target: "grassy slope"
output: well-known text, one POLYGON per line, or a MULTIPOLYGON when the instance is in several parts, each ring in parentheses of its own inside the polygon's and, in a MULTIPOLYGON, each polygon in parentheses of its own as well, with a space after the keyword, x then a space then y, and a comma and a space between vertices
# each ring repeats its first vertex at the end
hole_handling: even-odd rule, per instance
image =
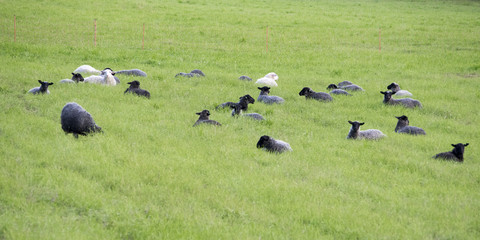
POLYGON ((4 2, 1 9, 0 106, 0 157, 0 239, 131 238, 357 238, 478 239, 480 234, 478 141, 479 63, 478 33, 480 29, 479 3, 466 1, 444 2, 400 2, 277 1, 271 2, 246 1, 217 4, 210 1, 118 1, 108 5, 96 2, 4 2), (254 84, 235 80, 244 73, 255 79, 271 71, 280 75, 279 87, 272 90, 272 94, 284 97, 287 103, 279 106, 252 105, 250 109, 269 119, 263 123, 231 118, 227 111, 212 111, 212 118, 224 124, 219 128, 207 126, 192 128, 197 112, 248 93, 255 97, 258 93, 254 84), (150 75, 146 78, 121 77, 121 86, 113 87, 86 85, 52 85, 48 96, 32 96, 24 94, 40 79, 57 82, 81 64, 117 69, 140 68, 150 75), (69 101, 76 101, 90 112, 106 133, 77 139, 63 134, 59 122, 60 109, 69 101), (330 105, 306 100, 297 94, 305 85, 321 92, 329 83, 351 80, 367 90, 350 98, 338 97, 330 105), (382 106, 380 91, 394 80, 423 103, 425 109, 415 110, 382 106), (345 140, 349 127, 347 120, 365 121, 363 128, 378 128, 389 137, 377 142, 345 140), (291 143, 294 153, 274 155, 255 149, 255 143, 263 133, 291 143), (464 165, 430 160, 435 153, 451 150, 450 143, 469 142, 464 165), (393 133, 397 115, 408 115, 412 125, 422 127, 428 132, 426 137, 403 136, 393 133), (152 94, 151 100, 122 95, 127 81, 138 79, 152 94), (202 69, 208 77, 200 79, 174 79, 176 72, 202 69), (18 16, 17 43, 12 42, 11 14, 18 16), (97 18, 98 46, 93 48, 93 18, 97 18), (146 25, 145 50, 141 50, 142 23, 146 25), (265 53, 265 28, 269 25, 269 52, 265 53), (382 52, 378 51, 378 29, 382 31, 382 52))

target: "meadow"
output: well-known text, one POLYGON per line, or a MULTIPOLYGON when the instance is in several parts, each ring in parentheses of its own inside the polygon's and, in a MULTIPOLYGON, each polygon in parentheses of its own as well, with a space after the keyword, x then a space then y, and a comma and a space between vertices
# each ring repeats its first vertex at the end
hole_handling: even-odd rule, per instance
POLYGON ((269 1, 143 0, 125 1, 0 1, 0 201, 0 239, 480 239, 480 164, 479 160, 480 46, 480 1, 327 1, 269 1), (248 110, 262 114, 268 120, 261 122, 231 117, 228 110, 214 110, 218 104, 249 94, 256 99, 259 92, 254 82, 237 80, 243 74, 257 80, 270 72, 279 74, 278 87, 271 89, 271 95, 283 96, 285 104, 272 106, 256 102, 248 110), (70 78, 73 70, 84 63, 99 69, 109 67, 115 70, 138 68, 146 72, 148 77, 119 76, 121 83, 116 86, 57 84, 61 79, 70 78), (60 113, 66 102, 76 102, 89 111, 105 132, 75 139, 61 130, 60 113), (332 103, 308 101, 297 93, 304 87, 326 92, 328 84, 350 80, 366 90, 351 97, 335 96, 332 103), (397 82, 423 104, 423 109, 408 109, 398 106, 384 106, 382 93, 391 82, 397 82), (388 136, 380 141, 346 140, 350 125, 347 120, 366 122, 361 129, 379 129, 388 136), (294 151, 283 154, 272 154, 255 147, 262 134, 289 142, 294 151), (432 159, 434 154, 451 150, 456 143, 468 143, 463 164, 432 159), (396 116, 408 115, 411 125, 425 128, 426 137, 395 134, 396 116), (131 80, 140 80, 142 88, 150 91, 151 99, 122 94, 131 80), (223 126, 192 126, 203 108, 210 110, 212 118, 223 126), (49 95, 29 95, 26 91, 39 85, 37 79, 52 82, 49 95), (200 69, 207 75, 203 78, 175 78, 175 73, 200 69))

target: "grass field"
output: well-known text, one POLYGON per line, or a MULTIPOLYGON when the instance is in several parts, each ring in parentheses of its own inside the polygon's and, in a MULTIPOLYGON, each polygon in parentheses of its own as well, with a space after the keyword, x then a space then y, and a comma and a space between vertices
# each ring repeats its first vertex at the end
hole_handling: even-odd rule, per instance
POLYGON ((113 1, 109 4, 96 1, 17 1, 0 1, 0 196, 0 239, 480 239, 480 164, 479 160, 480 46, 480 1, 241 1, 113 1), (267 120, 263 122, 231 117, 228 110, 215 110, 216 105, 250 93, 256 100, 259 92, 254 83, 237 80, 242 74, 257 79, 270 72, 277 72, 279 87, 270 90, 287 101, 283 105, 270 106, 255 102, 248 111, 262 114, 267 120), (147 78, 120 76, 121 84, 111 87, 91 84, 63 85, 58 82, 84 63, 99 69, 109 67, 115 70, 138 68, 148 73, 147 78), (104 133, 78 138, 63 134, 60 123, 60 113, 65 103, 75 101, 90 112, 104 133), (349 79, 366 90, 351 97, 334 96, 332 103, 307 101, 297 93, 305 86, 323 92, 328 85, 349 79), (423 109, 408 109, 383 105, 381 93, 392 82, 397 82, 423 104, 423 109), (350 127, 348 120, 365 122, 361 129, 378 128, 389 137, 378 141, 345 140, 350 127), (294 152, 273 154, 257 149, 255 144, 263 134, 289 142, 294 152), (431 159, 436 153, 451 151, 451 143, 471 143, 465 150, 465 162, 461 164, 431 159), (408 115, 411 125, 425 128, 426 137, 395 134, 396 116, 408 115), (152 97, 148 99, 123 94, 131 80, 140 80, 142 88, 149 90, 152 97), (211 110, 211 118, 222 123, 222 127, 206 126, 192 127, 202 109, 211 110), (37 79, 56 83, 50 87, 50 95, 36 96, 25 93, 38 85, 37 79), (207 75, 203 78, 174 78, 175 74, 200 68, 207 75), (94 40, 94 18, 97 25, 96 47, 94 40), (142 49, 143 25, 145 36, 142 49), (268 26, 268 52, 266 42, 268 26))

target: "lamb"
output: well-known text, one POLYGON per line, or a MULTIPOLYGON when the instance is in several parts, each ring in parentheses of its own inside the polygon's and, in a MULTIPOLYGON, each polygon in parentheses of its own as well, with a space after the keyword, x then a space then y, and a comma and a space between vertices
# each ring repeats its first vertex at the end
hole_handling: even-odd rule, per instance
POLYGON ((130 84, 129 88, 126 89, 124 93, 125 94, 130 92, 131 93, 136 94, 139 96, 143 96, 147 98, 150 98, 150 93, 146 90, 140 88, 140 82, 136 80, 135 81, 129 82, 127 83, 130 84))
POLYGON ((254 104, 255 100, 251 96, 247 94, 239 98, 239 102, 238 103, 230 102, 226 102, 219 105, 215 108, 218 110, 218 109, 222 109, 226 107, 230 107, 235 104, 237 104, 241 105, 241 110, 246 111, 248 110, 248 104, 254 104))
POLYGON ((204 110, 201 112, 199 112, 195 114, 199 115, 199 119, 195 122, 194 127, 199 125, 200 124, 209 124, 221 126, 222 125, 218 122, 214 120, 210 120, 209 118, 210 114, 209 110, 204 110))
POLYGON ((333 99, 328 93, 320 92, 316 92, 311 89, 308 87, 304 87, 299 93, 300 96, 305 96, 307 100, 308 99, 313 99, 321 101, 326 101, 324 102, 332 101, 333 99))
POLYGON ((395 130, 395 132, 400 133, 404 133, 414 135, 426 135, 426 132, 421 128, 413 126, 409 126, 409 121, 407 116, 403 115, 399 117, 396 117, 398 120, 395 130))
POLYGON ((187 73, 181 72, 175 75, 175 77, 181 76, 190 78, 191 77, 204 77, 205 75, 201 70, 197 69, 193 70, 189 73, 187 73))
POLYGON ((90 83, 103 84, 113 86, 117 85, 118 82, 117 81, 114 76, 116 74, 110 68, 106 68, 100 73, 102 74, 98 76, 94 75, 88 77, 84 79, 84 81, 90 83))
POLYGON ((293 151, 289 144, 286 142, 279 140, 277 140, 269 136, 265 135, 262 135, 257 143, 257 148, 262 148, 267 151, 275 153, 281 153, 287 151, 293 151))
POLYGON ((70 79, 64 79, 59 82, 60 83, 74 83, 83 82, 84 80, 83 76, 79 73, 72 73, 72 78, 70 79))
POLYGON ((241 116, 253 118, 255 120, 265 120, 265 119, 261 114, 255 113, 248 113, 244 114, 241 112, 243 112, 241 104, 234 104, 230 106, 233 110, 232 111, 232 116, 236 117, 237 116, 241 116))
POLYGON ((74 102, 68 102, 63 108, 61 114, 61 121, 62 129, 64 130, 65 134, 72 133, 75 138, 78 138, 78 135, 82 135, 85 136, 90 133, 97 132, 102 132, 102 128, 95 124, 95 122, 90 114, 83 108, 78 104, 74 102))
POLYGON ((238 78, 240 80, 252 81, 252 78, 251 78, 247 76, 243 75, 238 78))
POLYGON ((409 91, 405 90, 401 90, 398 84, 394 82, 387 86, 387 89, 392 91, 393 92, 395 97, 397 96, 401 97, 406 96, 414 96, 409 91))
POLYGON ((28 93, 37 94, 50 94, 50 90, 49 92, 48 87, 49 85, 53 85, 53 83, 51 83, 44 81, 38 80, 38 81, 41 85, 40 87, 36 87, 29 90, 28 93))
POLYGON ((270 73, 269 73, 262 78, 258 79, 256 82, 256 84, 273 87, 277 87, 279 85, 275 82, 278 80, 278 76, 276 73, 272 72, 270 73))
POLYGON ((439 159, 438 158, 446 160, 450 160, 458 162, 463 163, 464 159, 464 148, 470 144, 468 143, 464 144, 460 143, 456 144, 450 144, 455 148, 450 152, 445 152, 437 154, 431 158, 439 159))
POLYGON ((275 103, 280 104, 284 102, 285 101, 283 98, 276 96, 271 96, 267 95, 270 93, 270 87, 265 86, 263 87, 259 87, 257 88, 261 91, 258 98, 256 99, 260 102, 262 102, 266 104, 273 104, 275 103))
POLYGON ((384 98, 383 103, 387 105, 403 105, 404 107, 411 108, 416 108, 414 107, 422 108, 422 104, 417 100, 409 98, 397 99, 393 99, 392 96, 394 93, 390 91, 385 92, 381 91, 379 92, 384 95, 384 98))
POLYGON ((341 95, 353 96, 351 94, 346 91, 342 89, 339 89, 337 85, 333 84, 330 84, 327 88, 327 90, 332 90, 328 93, 330 94, 341 95))
POLYGON ((359 130, 361 125, 365 125, 364 124, 357 121, 351 122, 353 121, 348 121, 352 126, 347 136, 347 139, 361 139, 374 140, 378 140, 384 137, 386 137, 387 136, 380 131, 381 130, 374 129, 370 129, 362 131, 359 130))

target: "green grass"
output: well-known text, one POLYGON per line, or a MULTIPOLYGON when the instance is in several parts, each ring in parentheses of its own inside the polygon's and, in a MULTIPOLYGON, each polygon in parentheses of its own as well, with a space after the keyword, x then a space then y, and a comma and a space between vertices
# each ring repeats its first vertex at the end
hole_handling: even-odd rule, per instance
POLYGON ((480 5, 478 1, 187 1, 139 1, 105 2, 94 1, 1 1, 0 18, 0 239, 480 239, 480 166, 479 161, 480 45, 480 5), (216 105, 249 94, 256 98, 259 92, 253 83, 236 80, 241 74, 257 79, 272 71, 279 75, 278 85, 271 93, 287 100, 283 105, 271 106, 255 103, 248 109, 266 116, 266 122, 232 118, 228 110, 214 111, 216 105), (70 77, 73 70, 84 63, 99 69, 109 67, 115 70, 138 68, 148 73, 146 78, 120 76, 121 85, 113 87, 86 84, 62 85, 57 82, 70 77), (59 112, 70 101, 77 102, 92 114, 104 133, 76 139, 62 132, 59 112), (367 90, 352 97, 336 97, 332 104, 306 100, 297 94, 305 85, 317 91, 325 91, 326 85, 349 79, 367 90), (424 104, 422 109, 383 106, 381 93, 392 82, 396 82, 424 104), (389 137, 379 141, 353 141, 345 139, 350 127, 348 120, 366 122, 362 129, 379 129, 389 137), (270 154, 254 147, 260 136, 265 134, 289 142, 294 151, 286 154, 270 154), (436 153, 452 150, 451 143, 468 142, 463 165, 431 159, 436 153), (412 137, 394 133, 396 117, 405 114, 413 125, 426 129, 427 136, 412 137), (123 94, 130 80, 138 80, 152 95, 151 100, 123 94), (192 127, 198 116, 194 114, 204 109, 211 110, 211 118, 222 123, 222 127, 206 126, 192 127), (38 85, 37 79, 53 82, 50 95, 35 96, 25 93, 38 85), (174 78, 175 74, 199 68, 207 74, 205 78, 174 78), (13 41, 13 14, 17 18, 16 42, 13 41), (94 18, 97 22, 97 47, 94 46, 94 18), (143 23, 145 27, 145 42, 142 50, 143 23), (379 29, 383 45, 379 52, 379 29), (268 53, 265 40, 268 25, 268 53))

